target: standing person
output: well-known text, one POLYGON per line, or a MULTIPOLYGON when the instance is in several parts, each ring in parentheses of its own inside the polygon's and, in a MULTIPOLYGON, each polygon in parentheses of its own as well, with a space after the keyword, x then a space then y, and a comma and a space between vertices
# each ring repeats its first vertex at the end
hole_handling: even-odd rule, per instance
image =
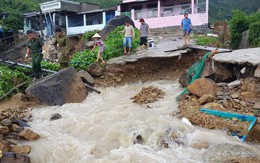
POLYGON ((60 65, 60 69, 67 68, 68 66, 68 64, 70 60, 69 52, 70 54, 70 48, 69 41, 67 37, 62 31, 60 28, 57 28, 55 29, 56 37, 53 44, 56 48, 58 51, 58 62, 60 65))
POLYGON ((148 47, 148 35, 151 36, 149 25, 146 23, 145 22, 143 18, 142 18, 138 21, 141 23, 140 28, 140 42, 141 50, 142 50, 144 46, 146 51, 148 47))
POLYGON ((126 21, 125 24, 124 30, 120 32, 122 33, 126 34, 125 35, 123 43, 124 49, 124 55, 128 54, 128 56, 131 52, 132 45, 132 41, 134 38, 135 37, 134 28, 132 25, 131 26, 129 21, 126 21), (128 42, 128 53, 126 52, 126 48, 128 42))
POLYGON ((191 21, 188 17, 188 13, 185 13, 184 16, 184 18, 181 23, 181 29, 183 30, 183 34, 184 46, 186 45, 186 36, 188 36, 188 43, 190 40, 190 33, 192 28, 192 24, 191 21))
POLYGON ((99 49, 96 61, 97 63, 99 60, 99 58, 102 62, 102 64, 105 64, 105 61, 104 61, 102 56, 104 53, 106 49, 106 47, 103 40, 102 40, 100 35, 97 33, 91 38, 94 38, 95 40, 94 46, 91 51, 92 52, 97 46, 98 44, 99 48, 99 49))
POLYGON ((41 76, 41 62, 43 58, 43 53, 45 53, 45 49, 44 44, 41 38, 37 38, 36 36, 36 32, 32 30, 28 30, 27 32, 28 40, 29 41, 27 46, 25 58, 28 58, 31 54, 32 58, 32 67, 34 79, 33 79, 34 81, 40 78, 41 76))

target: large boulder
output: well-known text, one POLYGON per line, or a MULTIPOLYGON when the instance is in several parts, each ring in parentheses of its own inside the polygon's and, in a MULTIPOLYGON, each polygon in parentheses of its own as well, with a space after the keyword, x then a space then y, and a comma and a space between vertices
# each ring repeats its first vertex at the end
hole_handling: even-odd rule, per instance
POLYGON ((83 82, 87 83, 93 86, 95 85, 95 81, 93 77, 86 71, 82 70, 81 69, 78 73, 78 74, 81 78, 83 82))
POLYGON ((30 158, 28 156, 21 154, 10 152, 6 152, 8 153, 3 153, 3 156, 1 158, 1 163, 31 163, 30 158))
POLYGON ((92 75, 98 77, 102 76, 104 72, 104 68, 100 66, 97 62, 93 62, 89 67, 88 72, 92 75))
POLYGON ((207 94, 212 94, 210 95, 216 96, 216 94, 218 87, 217 85, 213 80, 205 78, 201 78, 194 81, 194 82, 187 87, 189 92, 192 94, 197 96, 200 97, 207 94))
POLYGON ((210 146, 204 153, 203 156, 203 160, 207 162, 235 162, 240 160, 249 159, 257 159, 257 157, 256 153, 245 146, 234 144, 222 143, 224 144, 219 144, 210 146), (234 161, 235 160, 237 161, 234 161))
POLYGON ((33 85, 26 89, 26 93, 28 97, 33 97, 38 103, 48 105, 62 105, 66 103, 77 103, 81 102, 86 98, 88 93, 80 77, 77 73, 77 72, 74 68, 70 67, 62 70, 55 74, 48 76, 37 82, 33 84, 33 85))
POLYGON ((254 75, 256 78, 260 78, 260 67, 259 65, 255 71, 254 75))
POLYGON ((129 19, 129 17, 122 14, 123 15, 117 16, 109 20, 104 28, 101 32, 101 35, 103 39, 107 37, 107 35, 117 27, 120 26, 124 25, 126 21, 129 21, 132 26, 133 24, 133 27, 135 27, 134 23, 130 17, 129 19))

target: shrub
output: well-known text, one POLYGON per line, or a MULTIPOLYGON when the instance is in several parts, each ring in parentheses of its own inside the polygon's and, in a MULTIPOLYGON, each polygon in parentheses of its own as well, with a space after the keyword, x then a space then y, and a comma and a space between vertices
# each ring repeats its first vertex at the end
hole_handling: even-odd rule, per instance
POLYGON ((260 46, 260 21, 250 24, 249 39, 250 45, 254 46, 255 47, 260 46))
POLYGON ((239 46, 241 41, 242 35, 243 32, 249 29, 249 21, 245 13, 241 11, 237 10, 235 10, 234 12, 233 10, 233 15, 231 20, 230 21, 231 29, 230 27, 231 37, 231 46, 233 49, 237 49, 239 46))
MULTIPOLYGON (((109 59, 121 56, 123 52, 123 44, 124 34, 118 33, 124 29, 124 26, 120 26, 115 29, 115 30, 108 34, 107 38, 104 41, 106 46, 106 50, 104 54, 103 55, 104 60, 109 60, 109 59)), ((87 49, 83 52, 78 52, 74 54, 72 58, 71 63, 76 69, 80 69, 87 70, 89 65, 96 60, 96 56, 98 52, 98 48, 97 48, 92 52, 91 53, 89 49, 87 49)), ((139 43, 139 33, 137 29, 135 29, 135 39, 133 40, 132 47, 132 51, 133 51, 138 47, 139 43)), ((94 35, 94 31, 92 34, 85 34, 85 38, 87 35, 92 37, 94 35)))
POLYGON ((20 72, 17 70, 12 70, 2 65, 0 65, 0 96, 2 96, 15 86, 27 80, 28 80, 29 77, 24 74, 25 73, 20 72))
POLYGON ((54 71, 59 71, 60 67, 59 64, 46 61, 42 61, 44 62, 41 62, 41 65, 42 69, 46 69, 54 71))

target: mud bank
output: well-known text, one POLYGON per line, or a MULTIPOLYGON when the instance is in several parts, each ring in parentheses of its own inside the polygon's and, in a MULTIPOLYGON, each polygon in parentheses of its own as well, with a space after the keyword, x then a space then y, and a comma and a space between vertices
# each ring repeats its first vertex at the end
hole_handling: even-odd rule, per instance
POLYGON ((108 64, 104 73, 101 77, 95 79, 98 86, 110 86, 123 85, 127 83, 133 83, 141 81, 142 82, 161 80, 177 80, 181 74, 187 70, 193 63, 199 60, 202 55, 201 51, 196 51, 194 52, 190 52, 179 57, 175 57, 155 58, 147 58, 138 60, 135 62, 128 62, 124 64, 108 64))

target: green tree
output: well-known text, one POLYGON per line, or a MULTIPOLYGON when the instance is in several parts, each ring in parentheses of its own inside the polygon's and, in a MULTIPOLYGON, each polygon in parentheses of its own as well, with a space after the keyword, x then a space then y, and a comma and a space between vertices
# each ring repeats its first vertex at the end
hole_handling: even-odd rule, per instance
POLYGON ((5 31, 14 30, 12 31, 17 31, 17 30, 22 28, 23 26, 23 20, 22 13, 26 12, 35 11, 39 10, 39 5, 33 0, 1 0, 0 3, 0 12, 8 14, 7 15, 7 17, 2 19, 0 22, 1 25, 5 31))
POLYGON ((235 49, 237 49, 239 46, 241 41, 242 35, 243 32, 249 29, 249 21, 245 13, 241 11, 237 10, 236 10, 234 11, 233 12, 232 19, 230 21, 231 42, 231 47, 235 49))

